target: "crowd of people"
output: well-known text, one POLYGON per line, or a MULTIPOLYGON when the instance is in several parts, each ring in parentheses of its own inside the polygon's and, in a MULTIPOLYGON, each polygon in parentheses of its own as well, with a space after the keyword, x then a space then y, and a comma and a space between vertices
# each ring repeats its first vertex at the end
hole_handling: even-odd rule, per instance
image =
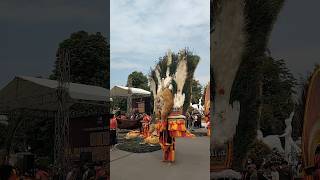
POLYGON ((52 174, 49 169, 50 168, 47 168, 39 166, 34 169, 31 169, 27 171, 22 171, 18 168, 11 165, 2 165, 0 168, 0 180, 49 180, 51 176, 52 178, 52 174))
POLYGON ((246 169, 242 172, 242 175, 243 179, 248 180, 254 180, 258 179, 265 180, 291 180, 291 179, 299 177, 299 173, 301 175, 302 171, 296 172, 295 169, 299 169, 302 170, 301 167, 301 162, 296 166, 298 167, 294 167, 284 160, 280 161, 276 161, 272 162, 272 161, 268 162, 264 162, 261 164, 257 165, 249 159, 248 160, 246 165, 246 169))
POLYGON ((202 115, 200 112, 191 108, 186 112, 186 125, 188 129, 192 131, 196 128, 201 128, 202 126, 201 121, 203 116, 202 115))
POLYGON ((96 163, 92 164, 88 163, 80 167, 76 165, 69 171, 66 177, 66 180, 106 180, 108 179, 106 170, 103 166, 102 163, 96 163))
POLYGON ((294 175, 291 166, 285 160, 281 162, 267 163, 258 168, 255 163, 248 163, 247 168, 242 174, 244 180, 289 180, 293 179, 294 175))
MULTIPOLYGON (((3 165, 1 166, 0 167, 0 180, 50 180, 57 179, 57 175, 55 175, 51 168, 39 167, 25 172, 20 171, 19 168, 9 165, 3 165)), ((63 179, 70 180, 108 180, 109 178, 107 174, 106 170, 102 165, 102 163, 98 163, 90 164, 88 163, 82 166, 74 165, 71 169, 63 179)))

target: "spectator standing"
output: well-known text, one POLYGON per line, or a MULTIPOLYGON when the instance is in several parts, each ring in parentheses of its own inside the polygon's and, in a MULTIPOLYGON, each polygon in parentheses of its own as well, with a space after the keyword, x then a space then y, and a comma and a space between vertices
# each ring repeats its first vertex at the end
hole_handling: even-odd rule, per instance
POLYGON ((115 144, 117 144, 117 122, 115 114, 113 114, 111 119, 110 120, 110 138, 111 138, 110 140, 111 150, 113 149, 115 144))

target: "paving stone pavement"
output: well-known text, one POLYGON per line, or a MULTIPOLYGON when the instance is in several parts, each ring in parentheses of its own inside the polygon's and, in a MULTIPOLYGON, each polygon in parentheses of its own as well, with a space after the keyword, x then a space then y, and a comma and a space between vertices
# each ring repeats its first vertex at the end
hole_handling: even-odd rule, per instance
POLYGON ((177 138, 176 143, 176 162, 170 165, 170 164, 162 162, 162 151, 157 151, 149 153, 131 153, 115 149, 116 150, 111 151, 111 180, 149 180, 203 180, 210 179, 209 164, 210 163, 209 150, 210 144, 209 137, 197 137, 192 139, 188 138, 177 138))

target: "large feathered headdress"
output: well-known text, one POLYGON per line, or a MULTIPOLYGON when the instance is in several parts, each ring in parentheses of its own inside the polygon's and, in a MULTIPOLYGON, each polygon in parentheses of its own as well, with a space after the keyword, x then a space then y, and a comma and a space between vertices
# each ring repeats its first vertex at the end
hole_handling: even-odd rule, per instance
MULTIPOLYGON (((173 108, 182 109, 184 113, 190 104, 191 94, 191 88, 193 76, 195 70, 199 62, 200 56, 194 55, 189 51, 184 49, 177 54, 172 53, 169 49, 168 53, 164 57, 159 59, 159 61, 154 69, 152 69, 150 75, 149 80, 150 84, 150 88, 153 94, 155 101, 160 94, 161 94, 163 90, 168 89, 172 90, 173 98, 173 108)), ((158 98, 158 101, 164 100, 159 98, 158 98)), ((163 104, 163 102, 157 102, 163 104)), ((157 101, 155 103, 155 108, 157 101)))

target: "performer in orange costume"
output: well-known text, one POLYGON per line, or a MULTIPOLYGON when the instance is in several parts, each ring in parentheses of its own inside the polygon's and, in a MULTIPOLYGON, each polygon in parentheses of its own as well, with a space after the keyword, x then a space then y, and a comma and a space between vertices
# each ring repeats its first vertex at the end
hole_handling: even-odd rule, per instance
POLYGON ((145 114, 144 113, 142 122, 143 130, 142 134, 144 138, 146 138, 150 136, 149 129, 150 131, 150 127, 151 117, 147 114, 145 114))
POLYGON ((209 107, 209 112, 205 115, 205 119, 207 124, 207 136, 210 136, 211 132, 210 116, 210 109, 209 107))
POLYGON ((187 90, 191 89, 191 84, 194 71, 196 66, 189 64, 193 62, 187 60, 187 50, 185 49, 179 52, 177 61, 173 61, 171 51, 169 51, 165 59, 161 60, 156 67, 151 73, 150 79, 150 89, 152 90, 154 97, 154 109, 157 120, 157 129, 159 136, 159 143, 161 146, 163 153, 163 161, 170 162, 175 162, 175 137, 195 137, 187 131, 185 124, 185 118, 183 110, 186 105, 189 105, 191 96, 186 95, 187 90), (172 73, 172 67, 176 67, 172 73), (166 72, 165 74, 161 74, 160 72, 166 72), (166 66, 162 66, 165 62, 166 66), (186 83, 188 87, 184 87, 186 83))

